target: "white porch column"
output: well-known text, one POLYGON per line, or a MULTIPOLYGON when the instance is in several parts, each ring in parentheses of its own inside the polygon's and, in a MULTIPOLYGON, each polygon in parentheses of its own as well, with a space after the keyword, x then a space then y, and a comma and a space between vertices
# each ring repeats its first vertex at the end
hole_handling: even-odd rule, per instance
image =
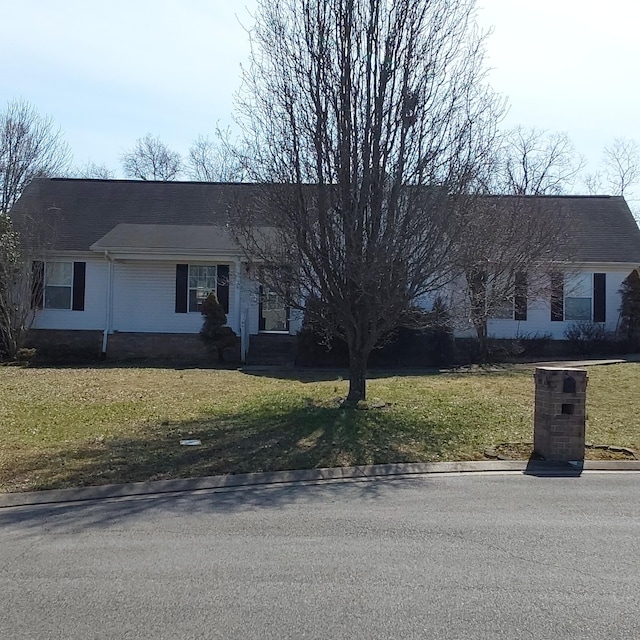
POLYGON ((113 299, 114 277, 114 260, 106 249, 104 253, 105 258, 108 262, 108 275, 105 310, 105 324, 103 332, 102 349, 101 355, 104 359, 107 353, 108 343, 108 335, 112 332, 113 316, 113 299))
POLYGON ((241 347, 241 363, 245 362, 247 346, 246 343, 246 331, 247 331, 244 320, 242 316, 241 297, 241 274, 242 264, 240 259, 238 256, 235 260, 234 295, 234 313, 236 325, 240 333, 241 347))

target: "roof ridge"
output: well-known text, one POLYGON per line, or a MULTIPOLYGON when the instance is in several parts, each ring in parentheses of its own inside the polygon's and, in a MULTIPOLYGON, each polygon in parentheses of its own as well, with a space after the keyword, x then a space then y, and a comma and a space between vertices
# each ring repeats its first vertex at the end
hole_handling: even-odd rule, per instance
POLYGON ((234 185, 253 186, 261 184, 259 183, 235 182, 216 181, 178 180, 168 180, 170 181, 156 180, 128 179, 114 178, 85 178, 63 177, 51 177, 49 178, 39 178, 37 179, 53 182, 74 182, 78 183, 82 182, 91 183, 115 183, 130 184, 128 183, 143 184, 185 185, 189 184, 206 185, 234 185))

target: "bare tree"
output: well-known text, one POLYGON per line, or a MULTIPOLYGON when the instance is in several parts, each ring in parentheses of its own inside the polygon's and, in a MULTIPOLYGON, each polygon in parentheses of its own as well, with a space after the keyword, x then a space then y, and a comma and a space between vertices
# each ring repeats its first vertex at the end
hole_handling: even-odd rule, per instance
POLYGON ((155 137, 148 133, 144 137, 137 140, 135 146, 130 150, 124 153, 122 157, 122 165, 124 173, 128 177, 143 180, 171 181, 176 179, 182 171, 182 161, 180 154, 170 149, 161 141, 159 137, 155 137))
POLYGON ((12 291, 16 264, 18 260, 19 250, 19 243, 18 238, 12 227, 9 217, 5 213, 0 213, 0 357, 15 357, 16 350, 15 345, 16 341, 14 337, 15 333, 14 328, 16 324, 13 317, 13 311, 14 305, 12 291))
POLYGON ((243 172, 230 144, 230 131, 227 129, 222 131, 218 130, 216 135, 217 142, 206 136, 200 135, 192 144, 189 150, 188 160, 188 175, 193 181, 216 182, 237 182, 243 180, 243 172))
POLYGON ((77 177, 85 179, 99 179, 110 180, 115 178, 115 171, 111 170, 104 164, 97 164, 92 161, 89 161, 75 171, 77 177))
POLYGON ((484 196, 465 203, 463 215, 466 221, 461 228, 456 259, 460 275, 453 288, 457 306, 465 310, 480 342, 484 345, 488 337, 488 323, 491 318, 525 319, 527 300, 549 293, 550 283, 549 273, 560 266, 560 260, 568 259, 570 252, 567 240, 567 220, 561 208, 556 202, 553 211, 547 210, 542 202, 526 196, 559 195, 573 184, 584 163, 565 133, 551 133, 533 128, 517 127, 503 135, 497 142, 490 162, 485 163, 473 186, 476 192, 484 196), (503 194, 499 198, 487 196, 492 193, 503 194))
POLYGON ((640 148, 634 140, 623 138, 616 138, 611 145, 604 147, 603 172, 609 191, 613 195, 625 196, 629 189, 640 181, 640 148))
POLYGON ((55 230, 55 216, 30 215, 23 211, 19 217, 19 231, 8 215, 0 213, 0 358, 14 359, 21 347, 35 317, 38 292, 42 291, 42 269, 34 268, 35 260, 41 260, 44 250, 52 244, 55 230))
POLYGON ((588 173, 583 176, 582 182, 587 194, 592 195, 598 195, 603 194, 606 190, 603 181, 603 177, 601 171, 598 170, 592 173, 588 173))
POLYGON ((71 156, 69 148, 63 140, 61 131, 56 128, 51 118, 39 115, 34 106, 24 101, 16 100, 8 103, 4 111, 0 112, 0 213, 9 211, 24 189, 34 177, 47 176, 58 176, 64 174, 69 166, 71 156))
POLYGON ((640 181, 640 148, 635 140, 624 138, 615 138, 611 144, 604 147, 602 159, 599 166, 595 172, 586 174, 582 180, 584 186, 587 192, 592 195, 605 194, 625 197, 636 219, 640 225, 640 211, 639 202, 635 188, 640 181))
POLYGON ((577 154, 567 134, 562 132, 551 133, 534 128, 526 128, 519 126, 505 134, 499 150, 491 185, 492 192, 520 195, 557 195, 563 193, 573 185, 578 175, 584 166, 584 159, 577 154))
POLYGON ((367 356, 393 328, 401 324, 416 297, 435 290, 452 275, 452 251, 457 231, 456 196, 467 190, 490 145, 503 104, 485 84, 483 62, 485 35, 476 28, 474 0, 260 0, 252 38, 253 51, 238 105, 238 122, 243 128, 246 153, 244 167, 253 182, 272 185, 263 189, 251 206, 238 206, 238 239, 258 265, 261 281, 295 308, 304 308, 304 299, 313 296, 322 301, 312 321, 324 327, 328 316, 336 320, 329 328, 347 342, 350 362, 348 402, 365 399, 367 356))
POLYGON ((601 194, 605 192, 611 195, 623 196, 628 195, 629 190, 640 181, 640 148, 634 140, 623 138, 615 138, 611 144, 604 147, 602 160, 599 168, 596 172, 586 175, 583 180, 589 194, 601 194))
POLYGON ((459 245, 455 254, 460 275, 452 289, 456 308, 463 310, 468 315, 453 319, 462 322, 468 317, 483 348, 487 342, 489 320, 493 318, 517 320, 526 320, 528 301, 550 294, 550 272, 565 271, 572 250, 568 237, 568 222, 566 214, 558 202, 523 196, 484 196, 465 203, 465 223, 459 236, 459 245))

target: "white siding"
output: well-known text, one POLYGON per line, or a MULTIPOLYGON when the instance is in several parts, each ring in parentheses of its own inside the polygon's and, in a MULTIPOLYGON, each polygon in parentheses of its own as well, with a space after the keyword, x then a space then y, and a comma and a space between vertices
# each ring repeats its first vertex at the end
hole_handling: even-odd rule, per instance
MULTIPOLYGON (((79 311, 55 309, 43 309, 38 311, 34 321, 33 328, 40 329, 100 330, 104 330, 106 313, 106 302, 108 275, 108 265, 106 259, 82 260, 76 259, 75 261, 86 261, 85 301, 85 311, 79 311)), ((73 259, 60 257, 59 261, 73 261, 73 259)))
MULTIPOLYGON (((117 261, 114 265, 113 308, 112 330, 122 332, 194 333, 199 333, 204 319, 199 312, 175 313, 176 282, 176 264, 165 262, 129 261, 117 261)), ((230 269, 229 313, 227 317, 229 325, 239 334, 240 329, 233 312, 235 292, 234 284, 235 266, 231 261, 230 269)))
POLYGON ((247 315, 247 327, 249 334, 254 335, 259 332, 259 284, 251 278, 252 273, 247 274, 243 273, 241 280, 241 303, 242 313, 247 315))
MULTIPOLYGON (((556 339, 565 339, 567 329, 576 323, 572 321, 551 321, 550 300, 529 301, 527 321, 495 320, 490 320, 488 327, 489 335, 498 338, 507 338, 531 336, 547 334, 556 339)), ((628 275, 628 271, 606 271, 606 296, 605 327, 607 331, 615 332, 619 319, 620 297, 619 290, 622 282, 628 275)), ((588 273, 603 273, 604 271, 596 270, 588 273)))
MULTIPOLYGON (((115 261, 114 270, 112 330, 126 332, 197 333, 202 325, 201 313, 175 313, 176 266, 175 262, 115 261)), ((33 328, 44 329, 101 330, 105 327, 109 266, 105 258, 86 259, 85 311, 45 309, 37 312, 33 328)), ((548 300, 529 300, 527 321, 489 320, 488 330, 491 336, 501 338, 549 334, 556 339, 563 339, 571 321, 552 322, 550 318, 550 305, 548 300)), ((255 334, 259 332, 259 286, 242 264, 240 278, 240 313, 248 319, 248 333, 255 334)), ((606 329, 615 332, 619 319, 620 296, 619 291, 622 281, 628 276, 628 270, 606 271, 606 329)), ((444 298, 456 301, 459 312, 453 319, 456 336, 474 336, 474 332, 464 312, 464 304, 452 284, 444 293, 444 298)), ((228 323, 239 335, 240 323, 235 305, 236 287, 236 263, 230 259, 230 282, 228 323)), ((299 331, 303 314, 291 311, 290 333, 299 331)), ((430 308, 433 300, 429 297, 421 301, 423 307, 430 308)), ((596 268, 594 272, 605 272, 596 268)))
POLYGON ((606 280, 606 327, 608 331, 616 331, 618 327, 620 318, 621 295, 619 291, 623 282, 631 271, 625 271, 623 272, 613 272, 607 273, 606 280))
MULTIPOLYGON (((488 323, 488 332, 491 337, 500 338, 531 337, 536 336, 549 335, 556 339, 564 339, 566 330, 575 323, 571 321, 551 321, 550 294, 548 299, 528 300, 527 321, 520 321, 501 319, 490 319, 488 323)), ((475 332, 468 316, 468 303, 462 293, 463 285, 459 282, 455 282, 443 289, 443 297, 452 312, 452 326, 457 337, 475 337, 475 332)), ((614 332, 618 325, 619 319, 620 297, 619 291, 621 284, 630 272, 626 269, 622 270, 601 269, 595 268, 591 271, 585 271, 585 273, 606 273, 606 320, 605 327, 607 331, 614 332)), ((423 308, 430 309, 429 300, 420 300, 419 303, 423 308)))

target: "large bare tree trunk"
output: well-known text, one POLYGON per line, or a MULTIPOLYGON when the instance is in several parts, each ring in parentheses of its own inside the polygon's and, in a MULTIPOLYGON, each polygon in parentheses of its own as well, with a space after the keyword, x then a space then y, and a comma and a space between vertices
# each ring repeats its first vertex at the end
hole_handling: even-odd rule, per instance
POLYGON ((349 348, 349 388, 346 402, 355 404, 366 399, 366 379, 368 355, 361 349, 349 348))

